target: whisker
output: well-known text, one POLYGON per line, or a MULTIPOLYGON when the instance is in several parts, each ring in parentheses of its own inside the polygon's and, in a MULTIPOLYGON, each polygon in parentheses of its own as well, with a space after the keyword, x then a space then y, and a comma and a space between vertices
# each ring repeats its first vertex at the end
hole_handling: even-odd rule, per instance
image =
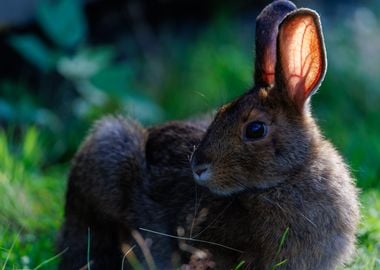
POLYGON ((198 95, 203 98, 203 99, 206 104, 206 105, 210 106, 210 101, 206 96, 205 94, 199 91, 194 91, 192 92, 198 95))
POLYGON ((197 234, 193 237, 196 238, 200 236, 200 235, 216 222, 231 205, 232 205, 233 201, 232 199, 227 206, 220 212, 214 220, 210 223, 202 230, 197 234))
POLYGON ((303 217, 316 228, 317 228, 317 225, 314 223, 313 223, 311 219, 306 216, 299 210, 298 210, 300 215, 303 217))
POLYGON ((193 156, 195 151, 197 147, 196 145, 193 145, 193 150, 192 151, 188 157, 188 161, 191 161, 192 157, 193 156))
POLYGON ((139 230, 151 233, 176 239, 190 241, 196 242, 203 243, 220 247, 243 254, 244 252, 238 249, 233 248, 225 245, 209 241, 197 239, 186 237, 182 237, 168 234, 155 231, 143 228, 140 227, 139 230))
MULTIPOLYGON (((260 194, 261 197, 265 200, 273 205, 277 206, 282 211, 285 213, 286 213, 285 209, 278 203, 271 200, 263 194, 260 194)), ((317 228, 317 225, 314 223, 313 223, 311 219, 306 216, 306 215, 302 213, 300 209, 297 208, 296 211, 304 218, 311 224, 316 228, 317 228)), ((232 179, 242 186, 246 188, 251 191, 253 191, 255 190, 247 186, 242 183, 237 179, 233 177, 232 178, 232 179)))
POLYGON ((198 201, 198 194, 197 185, 194 180, 195 197, 195 200, 194 211, 192 223, 190 231, 190 238, 192 237, 193 229, 195 222, 196 217, 198 212, 198 209, 200 205, 200 200, 198 205, 197 199, 198 201))

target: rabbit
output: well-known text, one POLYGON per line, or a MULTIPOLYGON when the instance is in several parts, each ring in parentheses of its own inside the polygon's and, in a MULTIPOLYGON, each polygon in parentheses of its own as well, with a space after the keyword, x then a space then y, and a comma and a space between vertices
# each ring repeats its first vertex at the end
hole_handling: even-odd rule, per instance
POLYGON ((145 269, 173 269, 181 266, 186 269, 233 269, 239 264, 245 269, 335 269, 347 263, 354 254, 359 214, 358 191, 348 168, 337 151, 321 133, 311 112, 310 98, 319 87, 326 73, 327 61, 319 14, 309 9, 297 8, 292 2, 281 0, 269 4, 258 16, 256 24, 256 42, 255 85, 241 96, 220 108, 212 119, 176 121, 145 128, 129 118, 107 117, 97 122, 73 160, 66 197, 65 218, 58 242, 58 249, 64 251, 59 269, 132 269, 123 256, 132 250, 145 269), (202 256, 194 258, 200 252, 202 256))

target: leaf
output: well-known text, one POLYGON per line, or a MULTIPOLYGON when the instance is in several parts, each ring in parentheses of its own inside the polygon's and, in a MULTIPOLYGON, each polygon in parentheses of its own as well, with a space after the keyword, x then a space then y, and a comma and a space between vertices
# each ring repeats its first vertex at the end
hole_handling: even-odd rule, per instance
POLYGON ((14 36, 9 39, 10 45, 21 55, 27 60, 34 65, 43 71, 47 72, 51 70, 54 66, 55 61, 53 53, 34 35, 27 34, 25 35, 14 36))
POLYGON ((159 122, 163 120, 164 116, 163 112, 160 106, 153 101, 148 97, 140 95, 129 95, 125 101, 125 109, 127 114, 131 117, 136 119, 141 122, 146 124, 150 124, 159 122))
POLYGON ((124 64, 116 64, 107 67, 101 70, 90 78, 91 83, 98 88, 103 91, 109 96, 113 98, 119 99, 125 97, 127 91, 129 91, 134 88, 133 85, 133 78, 135 74, 129 65, 126 63, 124 64))
POLYGON ((7 100, 0 98, 0 120, 11 121, 14 119, 15 112, 16 110, 7 100))
POLYGON ((93 48, 86 48, 78 52, 75 56, 71 57, 62 57, 58 62, 57 66, 58 72, 68 79, 76 81, 81 80, 86 80, 91 77, 96 75, 98 73, 103 69, 109 66, 114 55, 114 51, 112 47, 100 46, 93 48))
POLYGON ((22 151, 24 159, 31 159, 37 155, 38 143, 38 132, 36 128, 34 127, 30 127, 32 128, 29 128, 25 135, 24 140, 22 147, 23 150, 22 151))
POLYGON ((74 47, 84 40, 87 32, 87 25, 80 1, 74 0, 59 0, 55 1, 47 0, 40 0, 37 10, 37 20, 42 28, 52 41, 56 43, 59 46, 65 48, 70 48, 74 47))

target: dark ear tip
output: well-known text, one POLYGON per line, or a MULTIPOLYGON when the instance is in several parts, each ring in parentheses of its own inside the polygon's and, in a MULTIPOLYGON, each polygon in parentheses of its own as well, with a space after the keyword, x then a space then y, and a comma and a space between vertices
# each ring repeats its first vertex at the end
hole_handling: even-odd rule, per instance
POLYGON ((296 7, 291 1, 283 0, 277 0, 266 6, 259 15, 256 20, 256 52, 255 75, 255 84, 270 85, 274 83, 274 74, 275 72, 274 67, 276 60, 276 42, 279 24, 281 23, 287 14, 297 9, 296 7))
POLYGON ((298 8, 296 6, 293 2, 285 0, 277 0, 266 6, 258 16, 257 21, 264 19, 269 20, 267 19, 272 17, 272 21, 274 16, 276 17, 282 14, 290 12, 298 8))
POLYGON ((287 14, 287 15, 284 20, 290 17, 301 15, 308 15, 312 17, 316 22, 320 23, 320 17, 318 13, 314 10, 307 8, 299 8, 287 14))
POLYGON ((310 16, 314 22, 318 30, 318 33, 320 37, 322 42, 324 43, 324 39, 323 34, 321 22, 319 14, 314 10, 306 8, 300 8, 298 9, 293 11, 287 14, 286 16, 281 23, 280 22, 279 28, 282 28, 282 25, 286 24, 287 22, 295 17, 300 16, 310 16))
POLYGON ((276 0, 274 1, 269 5, 273 5, 271 6, 281 9, 291 9, 293 10, 297 8, 295 4, 291 1, 285 0, 276 0))

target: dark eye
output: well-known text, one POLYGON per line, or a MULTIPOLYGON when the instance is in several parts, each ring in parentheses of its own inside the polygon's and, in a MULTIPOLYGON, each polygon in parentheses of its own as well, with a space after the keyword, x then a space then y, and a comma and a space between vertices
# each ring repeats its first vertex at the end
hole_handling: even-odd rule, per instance
POLYGON ((266 136, 267 134, 268 127, 267 126, 264 122, 258 121, 255 121, 251 122, 246 125, 245 134, 246 139, 253 140, 257 140, 262 138, 266 136))

